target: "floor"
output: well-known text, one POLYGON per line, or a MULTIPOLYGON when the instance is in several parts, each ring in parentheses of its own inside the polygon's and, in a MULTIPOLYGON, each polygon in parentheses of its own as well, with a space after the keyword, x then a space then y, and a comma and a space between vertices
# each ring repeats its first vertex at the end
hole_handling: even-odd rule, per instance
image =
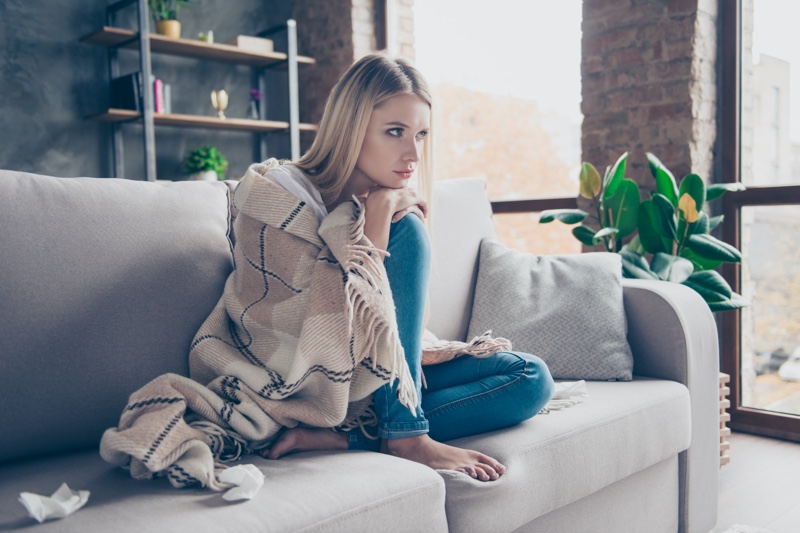
POLYGON ((731 461, 720 469, 720 491, 718 523, 712 533, 722 533, 734 525, 748 526, 772 533, 800 533, 800 444, 769 438, 734 432, 728 437, 731 447, 729 453, 731 461))

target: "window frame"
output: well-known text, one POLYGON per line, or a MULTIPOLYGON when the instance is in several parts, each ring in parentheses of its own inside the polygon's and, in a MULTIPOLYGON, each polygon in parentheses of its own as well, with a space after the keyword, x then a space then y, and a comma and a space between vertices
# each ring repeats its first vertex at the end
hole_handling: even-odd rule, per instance
MULTIPOLYGON (((719 0, 720 26, 720 108, 719 140, 721 158, 720 163, 720 175, 723 182, 741 182, 741 86, 742 0, 719 0)), ((734 430, 800 442, 800 416, 768 411, 741 405, 741 310, 722 312, 719 317, 720 331, 721 371, 730 375, 730 406, 728 410, 731 417, 729 427, 734 430)), ((747 190, 726 194, 722 199, 722 210, 725 217, 722 236, 724 241, 741 248, 741 211, 742 207, 800 204, 800 185, 782 186, 748 186, 747 190)), ((722 266, 722 274, 735 292, 741 293, 741 269, 739 264, 727 263, 722 266)))

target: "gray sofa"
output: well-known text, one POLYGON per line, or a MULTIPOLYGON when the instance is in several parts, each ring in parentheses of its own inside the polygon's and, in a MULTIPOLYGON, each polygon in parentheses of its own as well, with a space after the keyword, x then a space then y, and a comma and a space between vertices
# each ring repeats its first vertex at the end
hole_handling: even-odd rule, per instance
MULTIPOLYGON (((686 287, 660 282, 625 281, 624 300, 635 364, 632 382, 588 382, 587 402, 543 415, 512 428, 454 441, 494 456, 509 467, 498 482, 481 483, 459 473, 435 470, 397 458, 369 452, 300 453, 275 461, 246 457, 265 473, 265 485, 254 500, 231 504, 209 490, 174 490, 165 479, 138 482, 102 461, 96 449, 103 430, 116 424, 130 392, 164 372, 188 373, 187 346, 216 302, 231 267, 231 183, 149 183, 110 179, 58 178, 0 170, 0 530, 91 532, 207 531, 488 532, 706 532, 716 523, 719 449, 717 334, 713 317, 700 297, 686 287), (16 500, 21 491, 50 495, 64 481, 72 488, 92 491, 87 505, 70 517, 37 525, 16 500)), ((495 234, 482 180, 462 179, 438 183, 434 209, 434 259, 431 330, 441 338, 464 338, 467 330, 480 239, 495 234)))

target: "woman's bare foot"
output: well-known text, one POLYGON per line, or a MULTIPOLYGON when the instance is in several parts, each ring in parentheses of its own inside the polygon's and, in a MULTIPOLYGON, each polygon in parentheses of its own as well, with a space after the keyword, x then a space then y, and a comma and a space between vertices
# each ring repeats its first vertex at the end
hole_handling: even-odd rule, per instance
POLYGON ((347 449, 346 435, 342 433, 337 433, 329 429, 305 428, 291 428, 285 430, 270 447, 260 451, 263 457, 270 459, 277 459, 287 454, 303 451, 320 450, 330 450, 347 449))
POLYGON ((443 469, 459 471, 482 481, 492 481, 498 479, 506 470, 504 466, 493 458, 478 452, 455 447, 431 439, 426 433, 420 436, 397 439, 384 439, 381 450, 389 454, 414 461, 436 469, 443 469))

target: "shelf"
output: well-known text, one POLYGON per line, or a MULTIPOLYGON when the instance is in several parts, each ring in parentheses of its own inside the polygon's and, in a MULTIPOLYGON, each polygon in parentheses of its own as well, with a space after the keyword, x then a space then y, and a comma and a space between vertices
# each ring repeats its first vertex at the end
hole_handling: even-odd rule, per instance
MULTIPOLYGON (((263 53, 248 51, 229 44, 210 44, 200 40, 184 39, 176 39, 153 33, 150 37, 150 48, 153 53, 157 53, 240 64, 258 67, 267 67, 287 60, 287 54, 279 52, 263 53)), ((132 30, 108 26, 104 26, 101 30, 80 38, 81 42, 110 48, 120 46, 131 48, 138 46, 138 33, 132 30)), ((297 60, 300 65, 312 65, 317 62, 312 58, 304 56, 298 56, 297 60)))
MULTIPOLYGON (((290 124, 285 121, 259 120, 235 118, 220 119, 212 116, 177 114, 153 114, 153 121, 155 125, 240 131, 257 132, 287 130, 290 124)), ((128 122, 141 120, 141 113, 133 110, 119 109, 109 109, 105 112, 86 117, 87 120, 103 122, 128 122)), ((299 124, 300 131, 318 131, 318 126, 311 124, 299 124)))

